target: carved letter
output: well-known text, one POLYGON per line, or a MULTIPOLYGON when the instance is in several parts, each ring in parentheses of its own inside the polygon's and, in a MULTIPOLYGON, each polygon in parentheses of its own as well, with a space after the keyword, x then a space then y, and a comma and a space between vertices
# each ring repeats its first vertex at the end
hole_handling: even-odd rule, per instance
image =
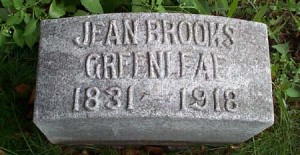
POLYGON ((159 77, 163 77, 163 70, 162 65, 163 57, 163 53, 164 52, 160 51, 155 53, 158 53, 156 54, 157 56, 157 61, 152 52, 148 52, 149 69, 149 76, 150 78, 154 78, 155 77, 154 74, 156 74, 156 77, 161 78, 159 77))
POLYGON ((136 20, 132 23, 132 27, 129 23, 129 20, 126 19, 124 22, 124 44, 130 44, 130 43, 134 44, 138 44, 138 26, 139 22, 140 21, 136 20), (130 41, 131 39, 131 43, 130 41))
POLYGON ((222 42, 222 44, 226 47, 228 47, 234 43, 233 38, 233 28, 230 27, 226 25, 223 27, 223 32, 225 35, 227 39, 222 42))
POLYGON ((218 73, 219 75, 218 70, 218 66, 219 68, 218 63, 218 58, 215 54, 211 53, 212 60, 213 64, 213 71, 214 79, 218 79, 219 78, 218 73))
POLYGON ((209 35, 210 37, 209 42, 209 46, 213 47, 217 47, 221 45, 219 44, 222 43, 222 37, 220 27, 221 27, 222 29, 223 25, 224 24, 216 23, 211 22, 210 24, 209 22, 209 31, 210 35, 209 35))
POLYGON ((106 43, 104 44, 109 45, 111 45, 111 40, 115 40, 115 44, 117 45, 121 44, 120 38, 119 35, 118 28, 116 22, 116 20, 111 20, 109 26, 108 32, 107 34, 106 43))
POLYGON ((90 40, 89 42, 91 27, 91 22, 85 22, 83 25, 83 39, 79 38, 81 37, 77 37, 74 39, 74 43, 80 47, 85 47, 90 45, 90 40), (82 41, 82 42, 80 41, 81 39, 82 41))
POLYGON ((208 30, 207 25, 198 21, 194 23, 194 28, 193 26, 194 31, 195 43, 201 46, 207 46, 208 44, 209 35, 208 32, 209 34, 208 30))
POLYGON ((106 79, 110 78, 114 79, 117 78, 116 65, 116 55, 114 53, 106 54, 107 53, 103 54, 103 78, 107 78, 106 79), (110 74, 112 76, 109 76, 109 72, 110 74), (110 62, 109 60, 110 57, 110 62), (110 69, 110 73, 109 71, 110 69))
POLYGON ((190 57, 191 56, 190 53, 179 52, 181 53, 179 53, 180 57, 180 76, 178 77, 183 77, 184 75, 184 70, 186 63, 185 59, 186 57, 190 57))
POLYGON ((169 72, 170 62, 171 61, 170 58, 171 60, 170 56, 171 52, 167 51, 166 53, 165 51, 165 77, 169 77, 170 73, 169 74, 170 70, 169 72))
POLYGON ((104 22, 100 22, 97 24, 92 24, 92 37, 91 44, 95 43, 96 42, 100 42, 98 43, 102 44, 102 40, 98 40, 96 39, 98 34, 99 37, 101 34, 101 29, 97 29, 97 27, 101 27, 99 26, 104 27, 106 26, 102 23, 104 22))
POLYGON ((184 44, 189 44, 191 42, 192 38, 192 26, 190 22, 184 21, 182 21, 180 22, 178 28, 179 26, 178 35, 180 36, 178 36, 181 43, 184 44), (186 28, 186 30, 183 29, 186 28), (186 34, 183 33, 186 32, 186 34))
POLYGON ((160 40, 161 36, 159 32, 158 31, 160 28, 160 23, 158 21, 154 20, 147 20, 147 43, 151 43, 149 42, 160 40), (154 34, 154 38, 152 37, 154 34))
POLYGON ((130 57, 130 53, 128 53, 120 52, 119 55, 119 78, 123 78, 124 74, 123 76, 124 71, 123 70, 124 66, 129 66, 129 63, 125 60, 123 60, 129 57, 130 57))
POLYGON ((139 70, 138 61, 138 54, 139 53, 135 52, 133 54, 133 78, 136 78, 138 75, 138 68, 139 70))
POLYGON ((175 25, 174 23, 169 21, 163 20, 163 43, 165 43, 165 44, 170 42, 171 44, 176 43, 174 44, 178 43, 176 36, 176 27, 173 25, 175 25), (170 41, 168 36, 170 36, 171 40, 170 41))
POLYGON ((204 56, 204 54, 200 53, 199 54, 199 58, 198 65, 196 70, 195 77, 198 77, 200 72, 202 72, 203 76, 204 76, 204 78, 208 80, 209 78, 209 77, 206 64, 204 56))
POLYGON ((101 56, 95 53, 90 53, 92 54, 89 54, 86 60, 86 72, 87 76, 93 79, 96 78, 100 78, 100 63, 98 61, 100 57, 101 56))

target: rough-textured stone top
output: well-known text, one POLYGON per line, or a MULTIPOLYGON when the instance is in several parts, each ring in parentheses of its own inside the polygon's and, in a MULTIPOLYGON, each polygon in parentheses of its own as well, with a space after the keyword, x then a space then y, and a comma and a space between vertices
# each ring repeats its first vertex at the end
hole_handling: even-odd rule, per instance
POLYGON ((34 116, 34 121, 45 134, 50 141, 57 143, 95 143, 107 141, 155 142, 198 142, 221 143, 240 142, 253 136, 272 124, 274 117, 273 112, 269 54, 266 25, 260 23, 222 17, 184 14, 169 14, 147 13, 137 14, 125 13, 123 14, 109 14, 46 20, 42 21, 38 69, 36 100, 34 116))

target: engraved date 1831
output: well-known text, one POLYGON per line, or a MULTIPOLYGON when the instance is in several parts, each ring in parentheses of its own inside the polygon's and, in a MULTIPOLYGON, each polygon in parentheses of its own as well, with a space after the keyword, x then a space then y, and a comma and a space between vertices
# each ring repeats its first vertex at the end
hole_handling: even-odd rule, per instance
MULTIPOLYGON (((133 104, 132 106, 133 98, 133 92, 134 88, 133 86, 129 86, 126 91, 122 91, 121 87, 115 86, 113 87, 108 87, 108 88, 104 90, 100 90, 99 88, 95 87, 88 87, 85 91, 85 95, 83 105, 84 109, 88 110, 89 111, 98 111, 100 106, 100 104, 101 106, 103 101, 105 102, 104 105, 107 109, 115 110, 121 107, 122 105, 122 99, 123 93, 127 93, 127 103, 126 110, 133 110, 133 104), (109 98, 108 102, 103 100, 101 98, 100 100, 100 96, 103 94, 102 93, 106 95, 104 96, 109 98)), ((80 88, 75 88, 74 93, 74 98, 73 111, 79 111, 80 105, 80 93, 83 89, 79 87, 80 88)))

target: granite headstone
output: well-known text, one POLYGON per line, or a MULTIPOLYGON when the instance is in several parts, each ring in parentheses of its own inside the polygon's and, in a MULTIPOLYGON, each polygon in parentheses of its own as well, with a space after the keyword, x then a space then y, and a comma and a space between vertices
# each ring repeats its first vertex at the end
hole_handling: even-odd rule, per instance
POLYGON ((274 120, 267 29, 266 24, 223 17, 185 14, 130 13, 108 14, 68 18, 45 20, 41 21, 41 28, 34 121, 39 128, 52 143, 81 144, 95 143, 165 144, 207 143, 238 143, 246 140, 272 125, 274 120))

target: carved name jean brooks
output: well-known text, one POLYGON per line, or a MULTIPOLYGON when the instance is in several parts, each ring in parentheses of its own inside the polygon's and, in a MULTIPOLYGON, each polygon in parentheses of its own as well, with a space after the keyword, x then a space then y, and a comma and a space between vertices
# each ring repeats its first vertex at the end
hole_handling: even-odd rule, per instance
POLYGON ((34 122, 52 143, 75 144, 88 144, 92 143, 113 144, 176 144, 199 143, 237 143, 245 141, 273 124, 274 119, 269 54, 266 25, 259 23, 229 18, 202 15, 145 13, 137 14, 123 13, 125 14, 112 14, 45 20, 41 22, 41 29, 34 122))

